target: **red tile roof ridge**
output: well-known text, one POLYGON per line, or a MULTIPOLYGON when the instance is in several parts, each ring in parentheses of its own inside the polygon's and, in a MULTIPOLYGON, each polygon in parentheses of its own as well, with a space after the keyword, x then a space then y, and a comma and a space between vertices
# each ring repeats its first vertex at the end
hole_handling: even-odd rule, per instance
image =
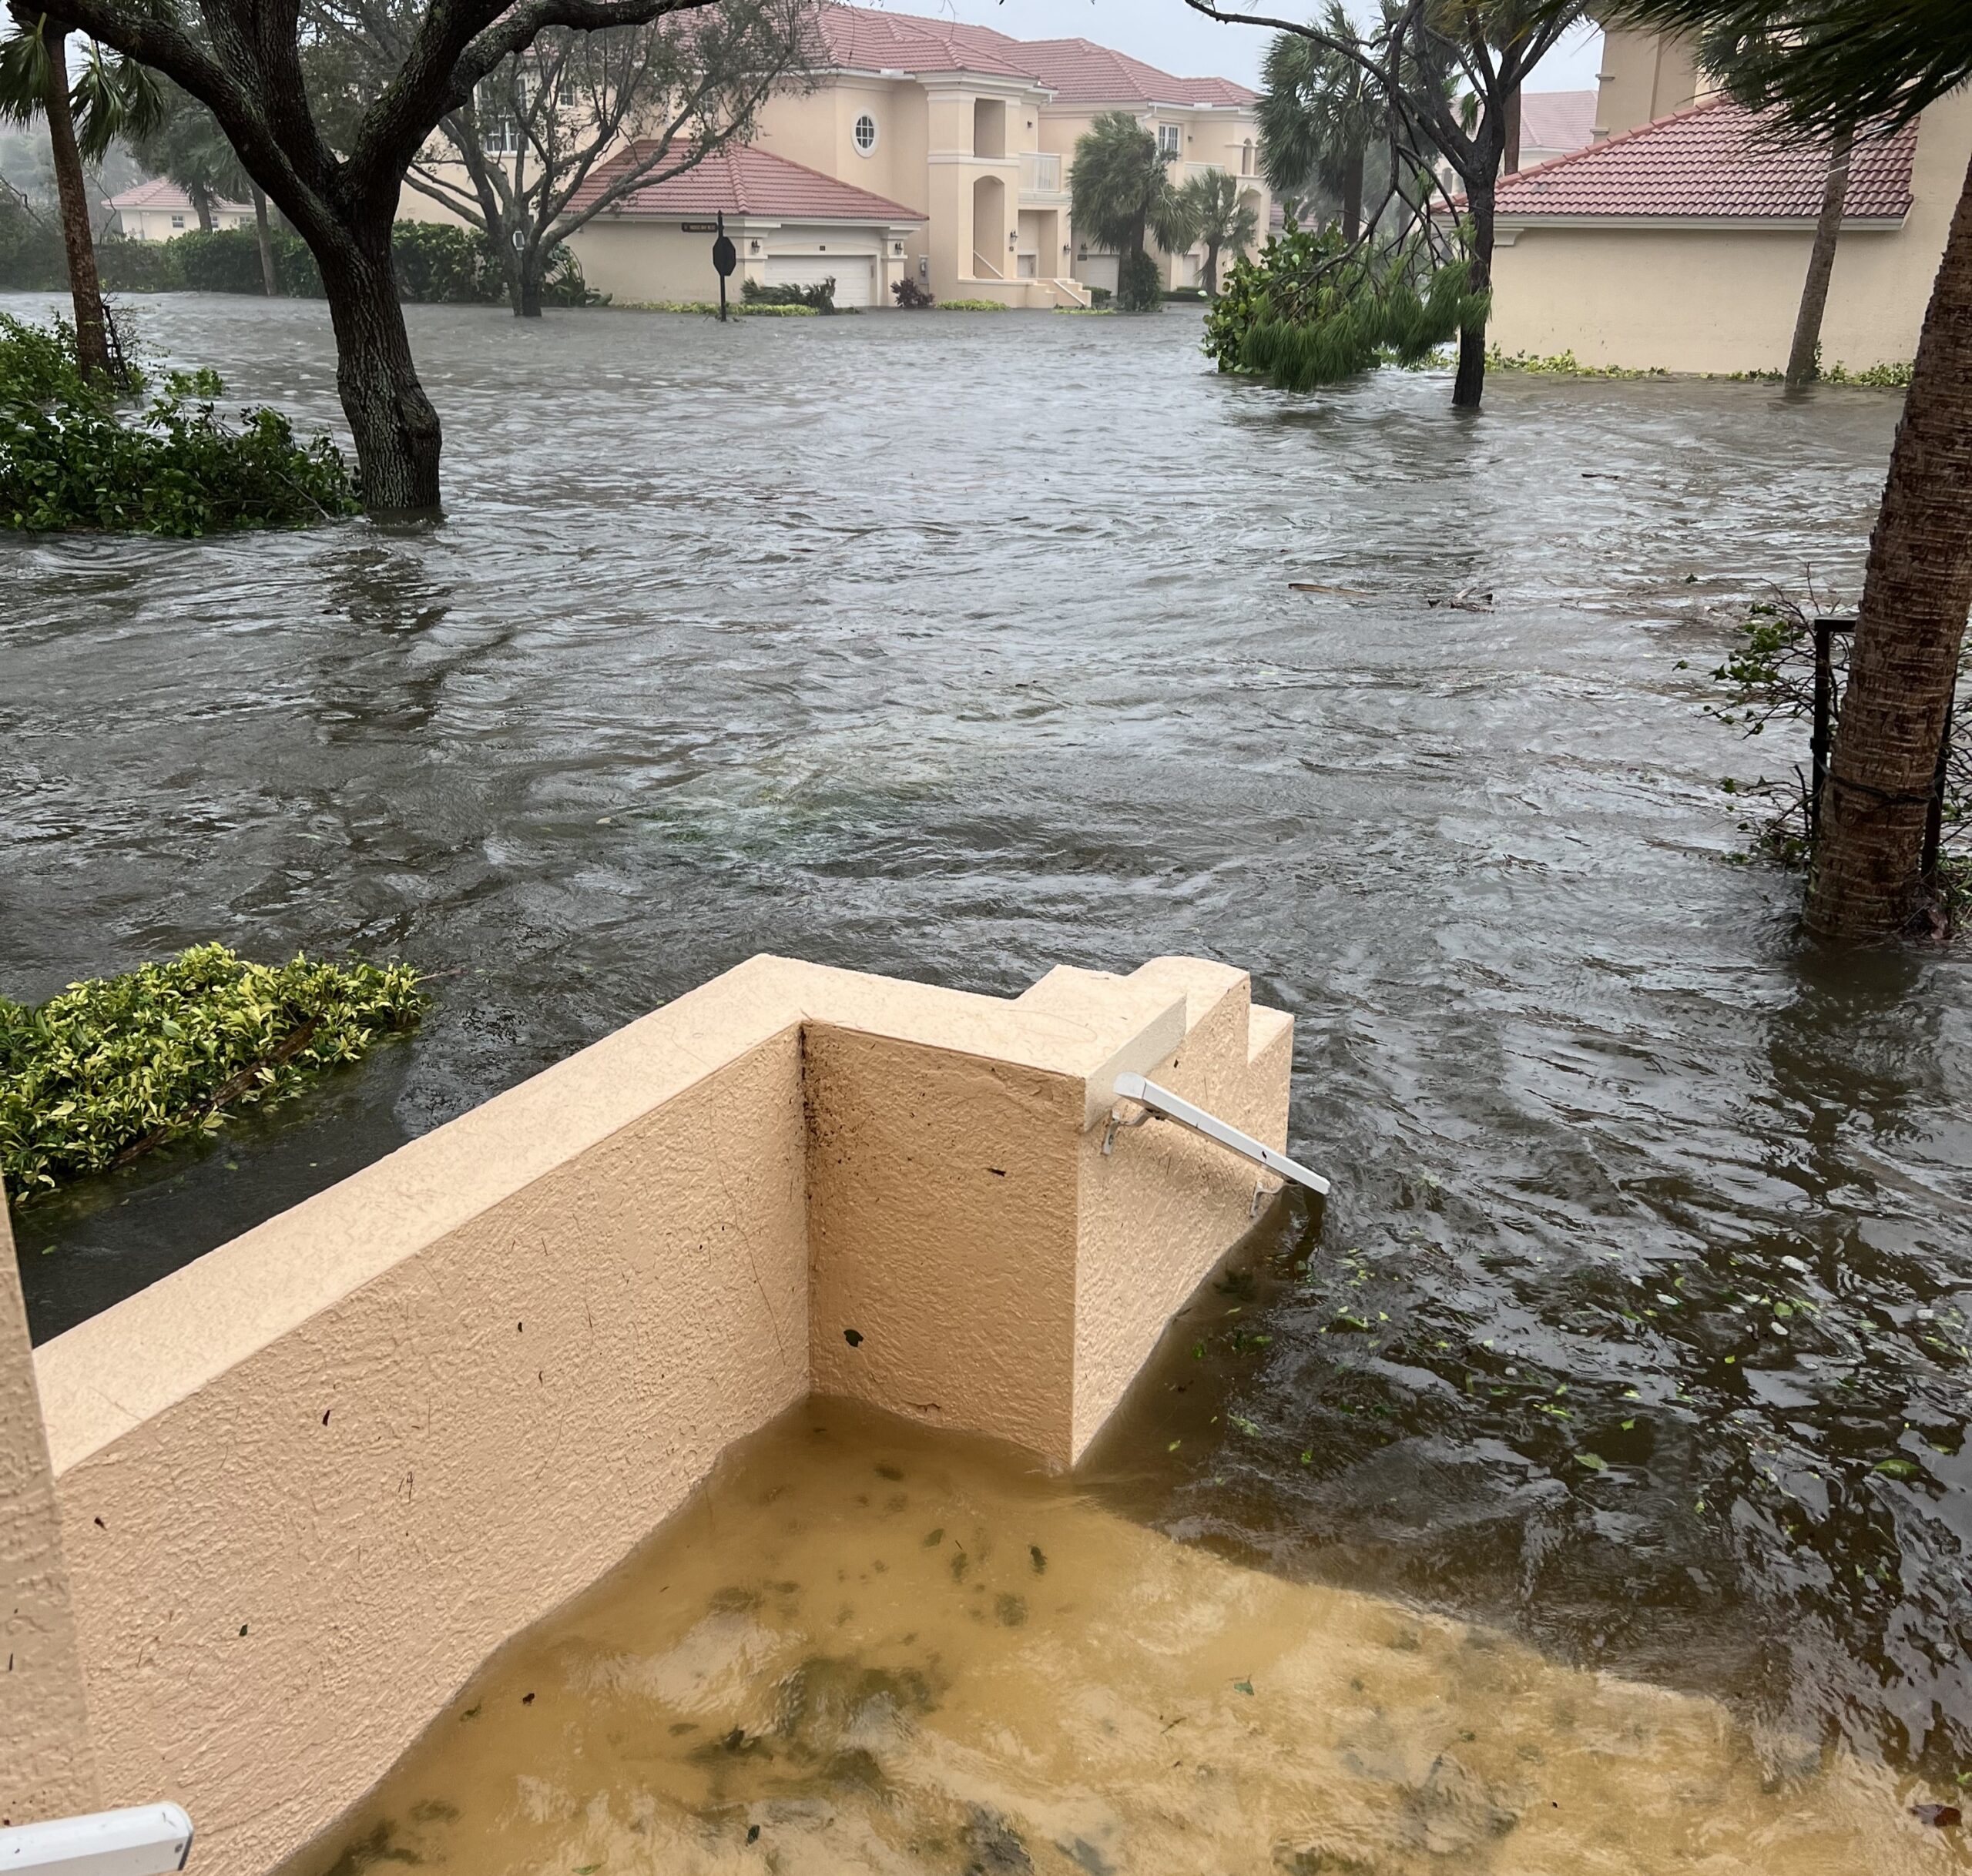
MULTIPOLYGON (((707 214, 722 210, 739 215, 777 216, 790 219, 924 221, 924 213, 755 145, 740 143, 724 145, 696 163, 636 184, 604 213, 657 216, 707 214)), ((585 207, 615 182, 616 174, 639 160, 656 139, 636 139, 589 176, 572 199, 571 206, 585 207)), ((681 140, 671 148, 687 156, 693 146, 681 140)))

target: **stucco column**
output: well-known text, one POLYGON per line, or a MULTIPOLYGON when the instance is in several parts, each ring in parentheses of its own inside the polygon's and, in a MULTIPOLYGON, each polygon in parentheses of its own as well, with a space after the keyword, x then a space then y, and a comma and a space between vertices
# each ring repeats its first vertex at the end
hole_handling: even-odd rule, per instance
POLYGON ((18 1823, 95 1810, 99 1803, 97 1777, 52 1474, 10 1226, 0 1194, 0 1823, 18 1823))

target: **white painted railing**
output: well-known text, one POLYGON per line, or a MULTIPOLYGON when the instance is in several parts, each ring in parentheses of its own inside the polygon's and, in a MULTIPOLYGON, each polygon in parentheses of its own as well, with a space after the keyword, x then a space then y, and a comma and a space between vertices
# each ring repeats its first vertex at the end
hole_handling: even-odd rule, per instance
POLYGON ((1062 159, 1058 153, 1025 152, 1020 153, 1020 189, 1024 194, 1059 194, 1062 189, 1062 159))

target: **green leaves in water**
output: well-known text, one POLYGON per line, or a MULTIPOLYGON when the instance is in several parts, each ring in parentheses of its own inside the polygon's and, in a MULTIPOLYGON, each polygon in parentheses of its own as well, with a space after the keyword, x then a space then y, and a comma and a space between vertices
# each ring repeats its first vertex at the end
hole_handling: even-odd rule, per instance
POLYGON ((133 413, 117 403, 143 390, 143 374, 131 366, 113 387, 84 381, 76 366, 73 332, 62 322, 40 329, 0 314, 0 526, 29 531, 116 531, 189 537, 244 528, 292 528, 357 513, 354 484, 339 452, 325 435, 299 442, 286 415, 265 405, 240 410, 236 424, 220 417, 215 402, 224 389, 216 372, 173 373, 149 404, 133 413))
POLYGON ((335 1067, 360 1060, 381 1038, 414 1027, 428 1002, 409 965, 323 964, 299 956, 283 966, 255 964, 214 943, 115 977, 76 983, 36 1009, 0 1000, 0 1174, 16 1196, 29 1196, 81 1175, 106 1170, 177 1138, 216 1130, 241 1107, 288 1099, 335 1067))
POLYGON ((1471 291, 1469 266, 1462 260, 1437 266, 1420 243, 1408 242, 1385 250, 1348 245, 1336 231, 1290 228, 1269 240, 1259 260, 1238 262, 1207 320, 1205 348, 1224 372, 1266 379, 1284 390, 1303 391, 1343 380, 1386 362, 1416 365, 1470 324, 1484 323, 1490 296, 1471 291))

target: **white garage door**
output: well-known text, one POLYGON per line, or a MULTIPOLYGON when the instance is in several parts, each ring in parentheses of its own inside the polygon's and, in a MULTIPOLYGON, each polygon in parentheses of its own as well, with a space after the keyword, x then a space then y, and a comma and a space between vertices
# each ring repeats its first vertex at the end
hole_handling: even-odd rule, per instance
POLYGON ((820 253, 770 256, 766 263, 766 283, 771 286, 785 285, 815 286, 833 276, 836 283, 834 300, 837 307, 868 307, 873 301, 873 262, 866 256, 820 253))

